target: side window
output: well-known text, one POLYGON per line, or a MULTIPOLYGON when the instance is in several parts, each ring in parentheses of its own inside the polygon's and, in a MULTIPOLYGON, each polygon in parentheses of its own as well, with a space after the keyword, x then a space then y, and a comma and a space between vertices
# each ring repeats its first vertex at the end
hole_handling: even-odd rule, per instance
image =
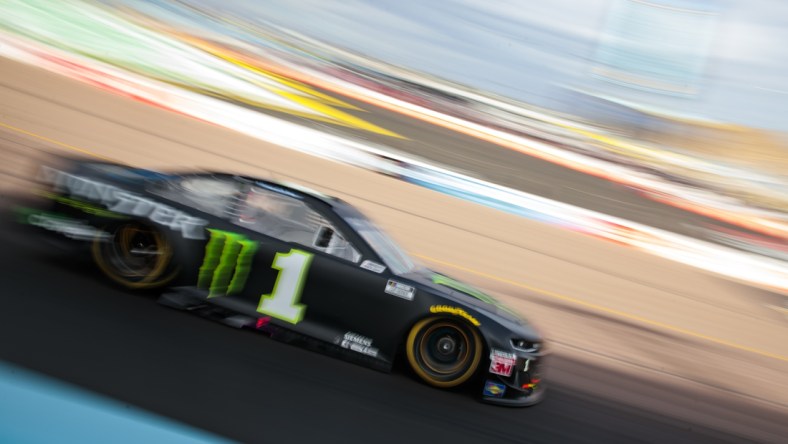
POLYGON ((228 209, 232 207, 237 199, 241 189, 241 183, 231 178, 225 177, 195 176, 197 177, 183 177, 163 183, 158 183, 149 188, 150 192, 210 214, 221 217, 226 217, 228 209))
POLYGON ((262 188, 258 187, 253 187, 248 190, 235 207, 232 220, 236 224, 244 227, 285 241, 304 245, 353 262, 359 262, 360 254, 341 234, 331 223, 299 199, 262 188))
POLYGON ((361 258, 360 253, 342 236, 340 232, 336 231, 333 227, 326 223, 318 228, 317 235, 313 246, 335 256, 348 260, 357 264, 361 258))

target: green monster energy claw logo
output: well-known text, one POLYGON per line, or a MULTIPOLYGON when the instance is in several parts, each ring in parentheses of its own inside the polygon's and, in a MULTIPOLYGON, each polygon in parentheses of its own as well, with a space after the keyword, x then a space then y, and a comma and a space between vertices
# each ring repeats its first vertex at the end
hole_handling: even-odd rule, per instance
POLYGON ((206 246, 204 262, 199 271, 198 282, 198 288, 209 288, 209 297, 239 293, 243 290, 250 271, 253 257, 258 247, 257 242, 248 239, 244 236, 236 233, 213 229, 207 229, 210 233, 210 239, 206 246))

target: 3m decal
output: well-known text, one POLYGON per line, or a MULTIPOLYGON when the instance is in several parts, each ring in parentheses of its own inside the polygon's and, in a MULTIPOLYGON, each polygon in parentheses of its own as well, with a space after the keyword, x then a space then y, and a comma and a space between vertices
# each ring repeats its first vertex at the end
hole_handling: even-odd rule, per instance
POLYGON ((491 397, 500 398, 504 396, 507 387, 503 384, 487 380, 485 384, 483 392, 483 396, 491 397))
POLYGON ((461 308, 454 307, 446 305, 434 305, 430 307, 430 313, 446 313, 462 317, 469 321, 475 326, 479 326, 480 322, 474 317, 461 308))
POLYGON ((504 376, 509 376, 512 374, 516 361, 516 357, 514 354, 499 350, 493 349, 490 355, 490 366, 489 371, 490 373, 504 376))
POLYGON ((386 285, 385 292, 392 295, 408 300, 413 300, 415 293, 415 288, 409 285, 404 284, 393 280, 388 280, 386 285))
MULTIPOLYGON (((198 287, 209 289, 209 298, 235 294, 242 292, 247 280, 258 243, 248 239, 241 234, 213 229, 209 229, 210 237, 205 250, 205 256, 198 275, 198 287)), ((302 320, 307 307, 299 303, 307 273, 313 257, 311 253, 292 248, 288 253, 277 253, 271 267, 279 271, 272 292, 261 296, 257 309, 259 313, 295 324, 302 320)))

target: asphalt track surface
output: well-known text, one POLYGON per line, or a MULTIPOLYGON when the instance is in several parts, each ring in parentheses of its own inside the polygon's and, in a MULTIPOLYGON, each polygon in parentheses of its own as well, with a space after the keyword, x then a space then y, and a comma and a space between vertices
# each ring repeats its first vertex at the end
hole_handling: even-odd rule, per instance
MULTIPOLYGON (((236 330, 198 317, 159 306, 154 297, 121 291, 102 280, 88 264, 55 254, 6 223, 0 238, 5 248, 0 263, 2 269, 3 309, 0 313, 0 357, 9 362, 229 438, 246 442, 457 442, 740 442, 740 437, 648 411, 633 408, 565 386, 559 378, 550 381, 550 396, 542 405, 527 409, 502 408, 480 404, 469 390, 443 392, 425 386, 401 368, 389 375, 277 342, 255 332, 236 330)), ((659 384, 623 375, 554 355, 551 365, 565 375, 582 379, 584 384, 659 391, 659 384)))
POLYGON ((151 166, 183 165, 287 174, 338 193, 371 214, 423 259, 497 293, 545 330, 553 351, 548 375, 550 395, 543 404, 527 409, 500 408, 476 402, 476 390, 440 391, 421 384, 402 367, 385 374, 277 342, 253 332, 238 330, 156 305, 154 297, 121 291, 102 280, 87 262, 58 254, 4 216, 0 224, 0 302, 0 359, 174 419, 243 442, 591 442, 779 442, 788 435, 786 325, 780 313, 765 307, 782 302, 777 296, 592 239, 487 210, 370 173, 301 156, 121 98, 23 66, 0 60, 3 157, 5 192, 24 175, 29 163, 9 167, 11 159, 34 155, 41 150, 71 152, 82 150, 151 166), (212 146, 237 148, 241 161, 208 150, 212 146))

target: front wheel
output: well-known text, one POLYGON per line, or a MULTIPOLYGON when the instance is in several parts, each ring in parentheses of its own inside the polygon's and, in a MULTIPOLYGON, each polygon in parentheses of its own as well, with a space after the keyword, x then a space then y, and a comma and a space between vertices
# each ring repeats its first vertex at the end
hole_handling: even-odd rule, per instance
POLYGON ((448 388, 457 386, 467 381, 477 370, 482 357, 483 347, 478 331, 465 323, 438 317, 432 317, 420 321, 415 324, 408 335, 406 346, 407 357, 411 367, 419 377, 429 384, 441 388, 448 388))
POLYGON ((102 272, 108 277, 122 286, 133 289, 146 289, 159 287, 164 285, 174 277, 174 273, 170 272, 170 265, 172 257, 172 250, 166 237, 160 232, 154 228, 137 222, 129 222, 114 226, 108 230, 108 236, 96 237, 91 248, 94 260, 102 272))

